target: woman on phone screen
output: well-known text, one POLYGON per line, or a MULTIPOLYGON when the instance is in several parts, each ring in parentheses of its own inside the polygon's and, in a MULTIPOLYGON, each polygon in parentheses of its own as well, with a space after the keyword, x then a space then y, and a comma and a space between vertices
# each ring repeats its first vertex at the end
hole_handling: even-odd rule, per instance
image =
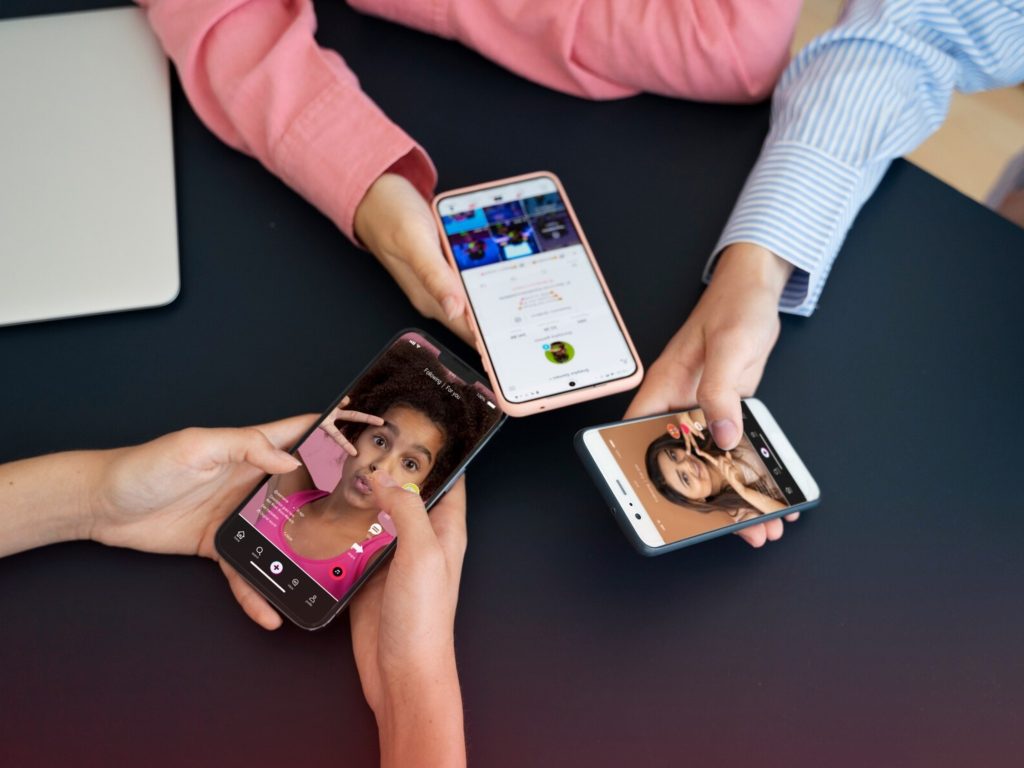
POLYGON ((645 461, 648 476, 657 491, 670 502, 703 513, 723 510, 738 522, 785 508, 786 501, 745 437, 733 451, 724 451, 717 447, 702 422, 702 415, 697 411, 680 420, 680 437, 667 434, 654 440, 646 450, 645 461))

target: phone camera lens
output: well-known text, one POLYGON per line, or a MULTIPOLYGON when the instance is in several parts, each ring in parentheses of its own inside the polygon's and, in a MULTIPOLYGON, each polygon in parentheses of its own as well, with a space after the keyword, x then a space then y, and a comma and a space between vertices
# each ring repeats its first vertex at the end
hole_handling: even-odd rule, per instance
POLYGON ((635 513, 635 517, 638 521, 639 520, 641 519, 641 515, 639 513, 635 513))
POLYGON ((570 387, 575 387, 576 385, 577 384, 573 381, 570 381, 569 384, 570 387))

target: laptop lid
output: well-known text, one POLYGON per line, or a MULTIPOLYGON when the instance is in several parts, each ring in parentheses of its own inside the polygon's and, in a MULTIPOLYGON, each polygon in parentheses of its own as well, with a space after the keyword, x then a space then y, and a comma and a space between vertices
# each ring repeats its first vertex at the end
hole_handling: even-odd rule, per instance
POLYGON ((0 325, 165 305, 178 296, 179 278, 168 63, 140 8, 115 9, 14 19, 0 23, 0 325))

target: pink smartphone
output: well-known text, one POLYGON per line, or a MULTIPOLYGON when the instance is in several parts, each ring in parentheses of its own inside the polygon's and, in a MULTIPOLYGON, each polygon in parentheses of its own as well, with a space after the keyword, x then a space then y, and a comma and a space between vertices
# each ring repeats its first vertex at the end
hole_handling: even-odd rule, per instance
POLYGON ((541 171, 441 193, 432 202, 446 255, 461 276, 469 306, 468 315, 487 374, 502 409, 511 416, 524 416, 633 389, 642 381, 643 367, 560 180, 551 172, 541 171))

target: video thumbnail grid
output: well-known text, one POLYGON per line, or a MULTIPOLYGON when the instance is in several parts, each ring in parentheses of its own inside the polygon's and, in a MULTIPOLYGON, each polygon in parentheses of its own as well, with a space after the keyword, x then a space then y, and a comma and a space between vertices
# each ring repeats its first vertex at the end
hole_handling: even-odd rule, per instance
POLYGON ((549 193, 519 201, 506 202, 442 217, 443 225, 460 271, 500 262, 524 258, 543 252, 579 244, 579 237, 558 193, 549 193))

